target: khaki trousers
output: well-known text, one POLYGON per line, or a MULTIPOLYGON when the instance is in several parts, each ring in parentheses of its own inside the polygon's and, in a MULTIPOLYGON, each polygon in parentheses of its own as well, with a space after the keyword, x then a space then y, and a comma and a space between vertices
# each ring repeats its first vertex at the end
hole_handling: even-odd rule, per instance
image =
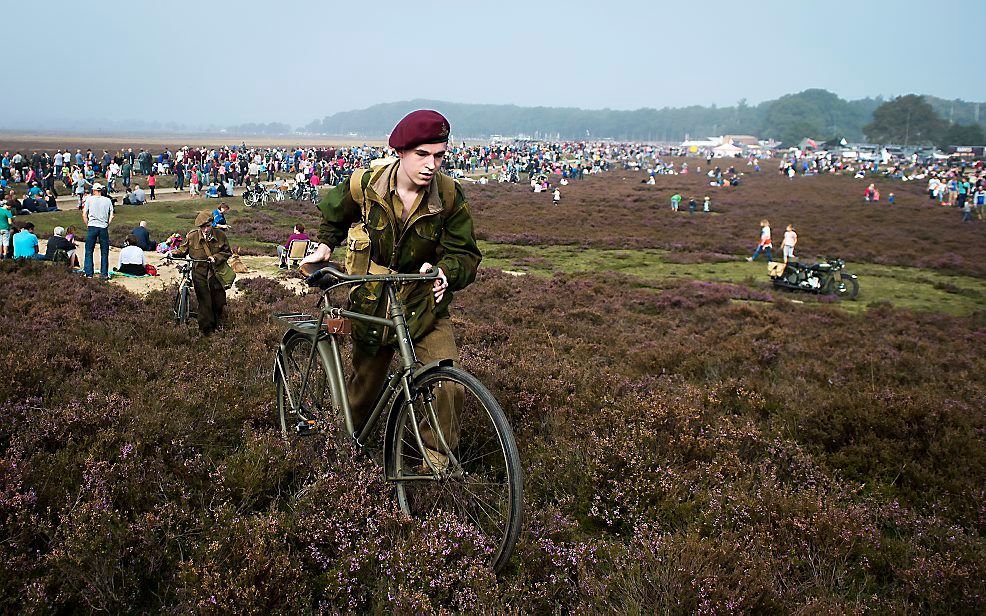
MULTIPOLYGON (((395 351, 393 347, 381 347, 375 356, 367 353, 354 344, 352 357, 353 369, 347 382, 350 405, 356 429, 361 429, 372 410, 372 406, 385 382, 389 367, 395 351)), ((459 356, 449 317, 436 320, 434 329, 414 344, 417 359, 425 364, 442 359, 452 359, 457 365, 459 356)), ((449 446, 455 448, 458 436, 458 415, 463 406, 464 390, 460 384, 452 387, 444 386, 436 390, 436 411, 442 432, 449 446)), ((422 440, 433 449, 440 450, 437 439, 424 422, 425 418, 419 418, 422 422, 422 440)))
POLYGON ((210 273, 206 274, 202 273, 197 269, 193 269, 192 277, 194 290, 197 301, 197 320, 200 331, 207 335, 212 333, 220 323, 226 302, 226 292, 216 276, 210 273))

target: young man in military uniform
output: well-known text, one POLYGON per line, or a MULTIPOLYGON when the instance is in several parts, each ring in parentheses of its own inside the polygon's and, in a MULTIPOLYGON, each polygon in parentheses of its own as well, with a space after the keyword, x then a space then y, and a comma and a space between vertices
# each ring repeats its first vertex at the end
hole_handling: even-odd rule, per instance
MULTIPOLYGON (((333 249, 346 241, 350 226, 362 220, 369 237, 369 266, 360 274, 421 273, 437 268, 440 277, 431 285, 423 283, 403 289, 401 295, 418 359, 425 364, 440 359, 459 360, 449 313, 453 293, 473 283, 481 257, 474 234, 472 218, 460 185, 440 171, 450 131, 449 123, 438 111, 416 110, 401 120, 392 132, 388 144, 397 151, 398 160, 375 170, 359 170, 327 194, 318 205, 323 220, 318 232, 319 244, 315 252, 303 261, 302 273, 318 270, 321 261, 327 261, 333 249)), ((365 421, 386 377, 396 344, 393 332, 377 325, 353 322, 353 368, 348 383, 351 406, 357 428, 365 421)), ((378 285, 370 284, 355 288, 350 297, 352 310, 386 317, 386 302, 378 285)), ((439 398, 439 422, 449 446, 456 447, 453 417, 462 404, 462 392, 445 387, 439 398)), ((423 433, 424 442, 433 449, 425 452, 437 466, 446 463, 430 433, 423 433)))
POLYGON ((189 256, 193 259, 205 260, 209 263, 194 263, 192 269, 192 279, 198 306, 197 311, 197 323, 202 334, 208 336, 215 330, 219 323, 226 303, 226 294, 223 286, 216 275, 215 268, 223 264, 232 254, 225 232, 212 228, 213 215, 208 211, 200 211, 194 222, 197 228, 189 232, 180 247, 169 254, 178 258, 189 256))

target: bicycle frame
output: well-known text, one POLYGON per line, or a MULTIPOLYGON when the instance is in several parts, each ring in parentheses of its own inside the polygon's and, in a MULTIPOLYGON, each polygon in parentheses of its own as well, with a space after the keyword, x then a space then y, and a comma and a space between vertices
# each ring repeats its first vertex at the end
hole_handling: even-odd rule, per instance
MULTIPOLYGON (((299 390, 293 393, 287 380, 283 375, 287 373, 283 361, 287 340, 293 335, 290 330, 282 341, 276 359, 276 370, 280 375, 292 410, 298 412, 309 385, 309 380, 315 361, 321 361, 324 367, 333 407, 342 411, 346 433, 361 448, 365 448, 367 440, 385 411, 390 410, 399 393, 403 393, 404 403, 411 405, 409 409, 416 443, 421 452, 426 448, 420 432, 420 422, 412 403, 415 393, 412 389, 412 378, 422 366, 416 357, 408 328, 403 304, 394 289, 394 285, 401 283, 399 276, 372 276, 369 281, 383 282, 389 306, 388 319, 330 306, 322 308, 313 333, 300 332, 313 340, 299 390), (342 365, 342 361, 337 334, 327 332, 324 326, 327 318, 345 318, 392 328, 396 335, 400 360, 400 366, 379 393, 364 426, 356 433, 342 365)), ((428 419, 442 452, 449 457, 452 469, 459 465, 441 430, 434 405, 427 404, 428 419)), ((442 474, 427 456, 422 456, 434 475, 394 476, 388 472, 392 466, 385 460, 385 477, 388 481, 433 480, 442 474)), ((335 288, 362 282, 345 281, 332 286, 323 292, 322 303, 328 304, 325 296, 335 288)), ((291 317, 300 317, 308 315, 280 315, 287 322, 291 317)), ((388 422, 388 430, 393 429, 388 422)))

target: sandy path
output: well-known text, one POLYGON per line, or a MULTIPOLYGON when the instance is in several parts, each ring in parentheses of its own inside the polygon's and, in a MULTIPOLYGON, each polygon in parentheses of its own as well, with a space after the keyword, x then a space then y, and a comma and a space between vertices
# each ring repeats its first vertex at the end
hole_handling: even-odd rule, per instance
MULTIPOLYGON (((144 252, 147 263, 156 267, 159 275, 154 277, 138 278, 123 276, 113 276, 108 284, 120 286, 136 294, 143 296, 154 290, 174 288, 179 278, 176 266, 167 264, 164 254, 144 252)), ((294 292, 299 293, 306 288, 302 280, 294 270, 288 271, 279 269, 277 257, 272 256, 241 256, 242 261, 249 269, 250 273, 238 274, 237 281, 258 277, 272 278, 294 292)), ((109 248, 110 269, 117 267, 120 249, 112 246, 109 248)), ((93 258, 95 273, 98 278, 101 252, 97 243, 94 250, 93 258)), ((242 292, 237 284, 226 293, 229 298, 238 297, 242 292)), ((84 263, 84 244, 77 241, 79 247, 77 253, 80 263, 84 263)), ((46 241, 41 239, 40 252, 45 252, 46 241)))
MULTIPOLYGON (((190 195, 187 189, 180 191, 174 188, 162 188, 155 191, 156 201, 147 200, 147 204, 152 204, 157 201, 166 201, 198 198, 206 201, 207 199, 200 193, 197 197, 190 195)), ((78 197, 73 194, 62 194, 55 198, 61 210, 67 210, 71 209, 78 204, 78 197)), ((123 206, 122 200, 126 193, 124 190, 118 190, 110 195, 117 198, 117 207, 123 206)), ((242 188, 239 195, 227 199, 239 199, 242 203, 242 188)), ((146 193, 144 194, 149 196, 149 191, 144 184, 140 184, 146 193)), ((215 201, 219 201, 219 199, 211 199, 210 202, 215 201)))

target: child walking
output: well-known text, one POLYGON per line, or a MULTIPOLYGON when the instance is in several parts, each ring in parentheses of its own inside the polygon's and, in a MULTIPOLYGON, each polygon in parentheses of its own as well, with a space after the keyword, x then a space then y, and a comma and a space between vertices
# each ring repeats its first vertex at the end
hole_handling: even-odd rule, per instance
POLYGON ((772 252, 771 233, 768 219, 764 219, 760 221, 761 229, 760 240, 756 249, 752 256, 747 258, 747 261, 753 262, 762 252, 767 256, 768 263, 772 262, 772 252))
POLYGON ((798 238, 793 225, 789 224, 786 228, 782 244, 782 248, 784 263, 786 265, 789 259, 794 259, 794 249, 797 242, 798 238))

